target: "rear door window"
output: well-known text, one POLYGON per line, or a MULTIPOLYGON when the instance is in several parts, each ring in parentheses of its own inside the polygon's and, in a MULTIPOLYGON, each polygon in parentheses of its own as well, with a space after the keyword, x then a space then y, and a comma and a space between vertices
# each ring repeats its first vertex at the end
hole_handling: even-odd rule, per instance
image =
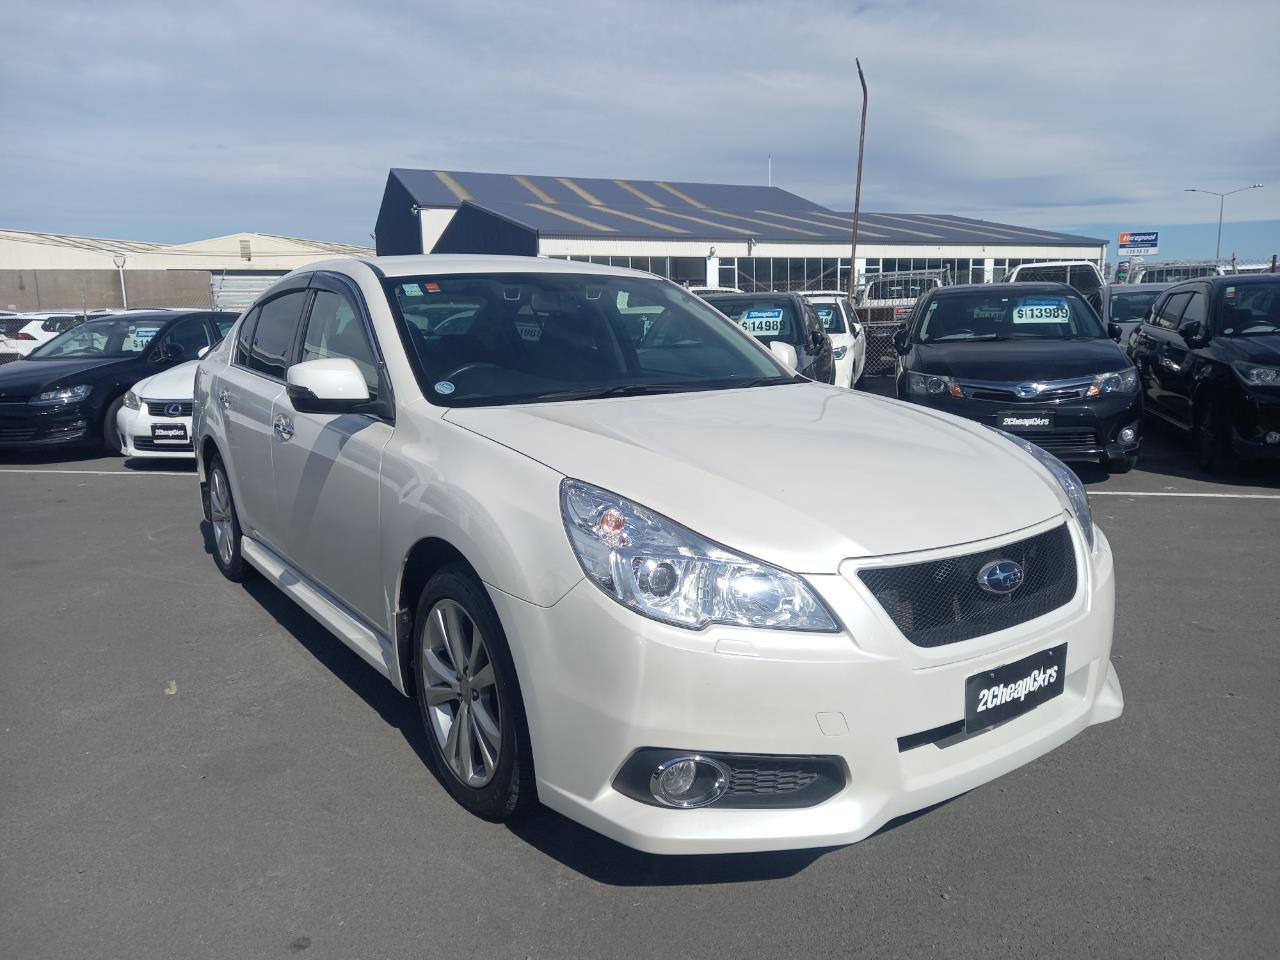
POLYGON ((290 360, 307 291, 300 290, 283 294, 262 305, 254 333, 247 363, 248 368, 265 376, 283 380, 290 360))

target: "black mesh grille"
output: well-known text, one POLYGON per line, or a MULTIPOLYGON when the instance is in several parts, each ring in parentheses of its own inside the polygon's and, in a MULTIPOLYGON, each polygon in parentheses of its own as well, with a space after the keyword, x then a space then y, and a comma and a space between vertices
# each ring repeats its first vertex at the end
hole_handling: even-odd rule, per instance
POLYGON ((1067 526, 1063 524, 1055 529, 1003 547, 972 554, 902 566, 861 570, 859 576, 907 639, 917 646, 934 647, 967 640, 1026 622, 1064 605, 1075 593, 1077 580, 1075 559, 1067 526), (1024 583, 1008 596, 989 593, 979 586, 977 576, 983 566, 995 560, 1014 560, 1023 567, 1024 583))
POLYGON ((1090 451, 1098 448, 1098 438, 1096 430, 1063 430, 1019 433, 1018 436, 1050 452, 1090 451))
POLYGON ((771 795, 793 793, 803 789, 816 781, 820 773, 811 765, 804 767, 783 764, 757 765, 748 765, 736 759, 731 766, 731 772, 728 795, 771 795))

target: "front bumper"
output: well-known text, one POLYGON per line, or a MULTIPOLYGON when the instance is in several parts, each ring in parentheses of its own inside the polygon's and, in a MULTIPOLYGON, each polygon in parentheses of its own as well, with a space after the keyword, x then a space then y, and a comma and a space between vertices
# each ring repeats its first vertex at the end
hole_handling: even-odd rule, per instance
MULTIPOLYGON (((540 800, 554 809, 628 846, 659 854, 743 852, 848 844, 865 838, 896 817, 940 802, 1013 770, 1063 743, 1090 725, 1119 717, 1124 699, 1109 659, 1115 611, 1111 550, 1101 532, 1090 560, 1080 561, 1077 594, 1068 604, 1032 621, 980 638, 937 648, 918 648, 907 641, 854 575, 807 576, 845 626, 837 635, 714 627, 692 632, 650 621, 622 607, 585 579, 551 608, 538 607, 492 589, 490 594, 511 640, 529 722, 540 800), (830 799, 808 808, 674 810, 642 803, 615 790, 614 780, 626 759, 643 746, 719 753, 838 757, 845 766, 846 785, 830 799), (1067 642, 1065 691, 1031 711, 981 733, 904 748, 898 740, 963 721, 965 681, 969 676, 1067 642)), ((988 542, 994 548, 1034 532, 1020 531, 988 542)), ((1084 556, 1083 541, 1072 523, 1078 558, 1084 556)))
POLYGON ((1041 411, 1052 411, 1054 422, 1052 430, 1009 430, 1064 460, 1117 460, 1138 454, 1141 446, 1142 430, 1142 407, 1140 395, 1105 395, 1087 399, 1053 403, 998 401, 973 398, 954 398, 947 394, 921 396, 902 392, 902 399, 991 426, 998 427, 1001 414, 1012 413, 1031 415, 1041 411), (1128 443, 1120 441, 1119 434, 1127 426, 1135 430, 1135 441, 1128 443))
POLYGON ((116 418, 116 429, 124 456, 131 458, 196 459, 192 442, 192 416, 166 417, 152 417, 144 403, 143 408, 136 410, 121 406, 116 418), (153 426, 164 428, 184 427, 186 439, 180 442, 155 438, 153 426))
POLYGON ((1280 398, 1255 396, 1247 397, 1235 419, 1232 440, 1233 451, 1242 458, 1275 462, 1280 460, 1280 444, 1266 442, 1265 438, 1268 433, 1280 432, 1280 398))
POLYGON ((40 405, 20 403, 0 403, 0 449, 65 444, 81 443, 96 436, 95 425, 97 412, 84 402, 66 404, 40 405))

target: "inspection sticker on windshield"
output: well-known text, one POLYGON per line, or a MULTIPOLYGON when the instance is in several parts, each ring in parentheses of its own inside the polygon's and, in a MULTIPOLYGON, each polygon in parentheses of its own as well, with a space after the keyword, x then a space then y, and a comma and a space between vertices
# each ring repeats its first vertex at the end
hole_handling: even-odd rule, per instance
POLYGON ((760 335, 777 334, 781 332, 783 309, 756 309, 747 310, 739 322, 746 331, 754 335, 760 335))
POLYGON ((1065 300, 1052 298, 1032 299, 1028 298, 1022 301, 1013 311, 1012 318, 1014 323, 1065 323, 1069 321, 1070 314, 1065 300))
POLYGON ((445 380, 434 383, 434 389, 436 393, 443 395, 451 395, 455 390, 455 385, 449 381, 445 380))
POLYGON ((411 296, 415 297, 422 296, 422 291, 420 287, 417 283, 404 283, 401 288, 403 292, 406 296, 411 296))

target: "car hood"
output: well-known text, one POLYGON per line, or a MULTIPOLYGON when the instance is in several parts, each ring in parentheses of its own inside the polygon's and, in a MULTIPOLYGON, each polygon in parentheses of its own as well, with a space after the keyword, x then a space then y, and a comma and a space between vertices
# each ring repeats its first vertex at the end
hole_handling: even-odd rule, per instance
POLYGON ((1108 339, 1087 340, 1041 340, 915 344, 909 370, 964 379, 1011 382, 1063 380, 1128 368, 1132 364, 1115 342, 1108 339))
POLYGON ((168 369, 139 381, 133 387, 134 392, 141 397, 154 399, 189 400, 193 398, 195 377, 199 361, 193 360, 168 369))
POLYGON ((0 366, 0 399, 7 397, 21 398, 33 395, 59 385, 70 385, 70 381, 76 377, 91 373, 120 362, 119 358, 82 358, 78 359, 17 360, 0 366))
POLYGON ((1280 366, 1280 334, 1276 335, 1265 335, 1238 337, 1216 337, 1211 342, 1213 352, 1228 362, 1238 360, 1269 366, 1280 366))
POLYGON ((1065 502, 1054 480, 1027 454, 984 427, 929 409, 812 383, 750 389, 449 410, 445 419, 539 461, 561 473, 616 492, 733 549, 800 573, 833 573, 845 558, 914 551, 975 541, 1032 525, 1062 512, 1065 502))

